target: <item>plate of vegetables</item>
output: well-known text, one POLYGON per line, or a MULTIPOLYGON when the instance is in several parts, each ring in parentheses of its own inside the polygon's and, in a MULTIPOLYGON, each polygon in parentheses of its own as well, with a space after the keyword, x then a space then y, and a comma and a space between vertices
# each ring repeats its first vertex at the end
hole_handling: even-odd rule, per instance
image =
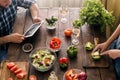
POLYGON ((87 74, 83 71, 79 69, 70 69, 64 73, 63 80, 86 80, 87 78, 87 74))
POLYGON ((56 60, 56 54, 52 52, 45 47, 40 47, 42 48, 38 48, 32 51, 29 56, 29 60, 33 67, 39 71, 44 72, 50 70, 53 66, 56 60))

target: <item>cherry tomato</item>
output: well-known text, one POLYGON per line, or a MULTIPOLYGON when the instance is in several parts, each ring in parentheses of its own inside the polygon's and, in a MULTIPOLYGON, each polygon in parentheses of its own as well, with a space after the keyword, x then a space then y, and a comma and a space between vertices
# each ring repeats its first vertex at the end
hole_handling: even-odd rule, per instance
POLYGON ((10 62, 6 63, 7 68, 10 69, 14 66, 15 66, 15 63, 13 62, 10 62))
POLYGON ((70 28, 64 30, 64 32, 65 36, 70 37, 72 33, 72 29, 68 29, 70 28))
POLYGON ((37 80, 37 77, 34 75, 30 75, 29 78, 29 80, 37 80))
POLYGON ((18 65, 14 65, 10 70, 13 72, 18 69, 18 65))
POLYGON ((19 68, 13 72, 16 74, 21 73, 23 71, 21 70, 23 69, 19 68))
POLYGON ((6 80, 13 80, 13 78, 9 78, 6 80))
POLYGON ((27 74, 26 72, 21 72, 19 73, 15 76, 19 79, 23 79, 27 74))

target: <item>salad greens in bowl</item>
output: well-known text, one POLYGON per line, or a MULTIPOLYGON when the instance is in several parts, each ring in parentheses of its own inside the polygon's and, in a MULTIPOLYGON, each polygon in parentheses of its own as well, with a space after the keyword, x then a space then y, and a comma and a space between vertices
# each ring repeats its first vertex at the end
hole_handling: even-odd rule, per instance
POLYGON ((43 72, 50 70, 53 66, 56 60, 56 54, 52 52, 45 47, 39 47, 41 48, 37 48, 31 52, 29 56, 29 60, 33 67, 37 70, 43 72))

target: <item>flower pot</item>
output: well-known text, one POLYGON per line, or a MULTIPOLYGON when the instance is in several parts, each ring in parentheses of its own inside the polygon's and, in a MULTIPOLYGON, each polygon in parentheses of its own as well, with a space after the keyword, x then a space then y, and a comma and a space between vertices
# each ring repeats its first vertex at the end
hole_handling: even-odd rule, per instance
POLYGON ((55 23, 51 25, 47 24, 46 27, 47 29, 52 30, 56 28, 56 23, 55 23))

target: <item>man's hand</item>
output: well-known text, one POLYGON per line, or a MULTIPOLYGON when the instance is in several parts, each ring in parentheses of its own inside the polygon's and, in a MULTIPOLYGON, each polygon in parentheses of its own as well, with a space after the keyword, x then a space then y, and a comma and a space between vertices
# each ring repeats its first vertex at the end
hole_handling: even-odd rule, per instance
POLYGON ((119 57, 120 57, 120 50, 115 49, 109 50, 108 50, 100 54, 103 55, 108 55, 110 58, 115 59, 119 57))
POLYGON ((33 19, 33 23, 36 23, 41 21, 40 17, 34 17, 33 19))
POLYGON ((18 43, 20 43, 26 38, 24 36, 18 33, 15 33, 11 34, 7 36, 6 35, 6 39, 8 40, 8 42, 18 43))

